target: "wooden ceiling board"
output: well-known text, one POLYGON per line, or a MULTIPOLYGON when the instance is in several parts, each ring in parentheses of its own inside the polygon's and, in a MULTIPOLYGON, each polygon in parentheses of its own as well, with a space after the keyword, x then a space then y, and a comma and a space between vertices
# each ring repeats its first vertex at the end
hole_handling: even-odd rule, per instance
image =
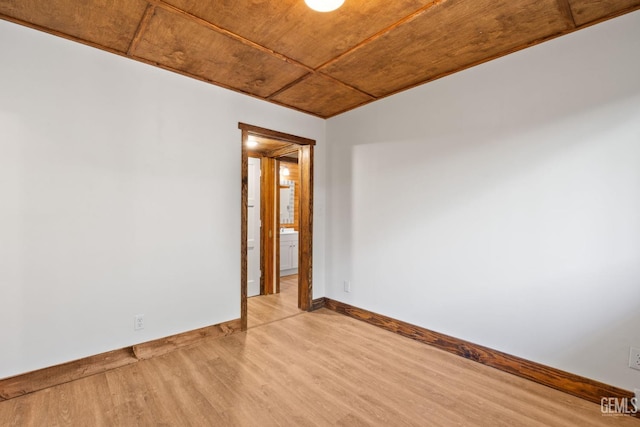
POLYGON ((640 0, 349 0, 337 11, 326 13, 312 11, 300 0, 0 0, 0 19, 8 20, 135 59, 301 111, 327 118, 383 97, 467 68, 529 46, 640 8, 640 0))
POLYGON ((375 99, 370 96, 347 86, 328 77, 317 73, 311 75, 273 97, 270 99, 283 104, 288 105, 300 110, 307 111, 322 117, 329 117, 342 112, 371 101, 375 99))
POLYGON ((577 25, 581 25, 607 17, 607 16, 634 8, 640 7, 640 0, 568 0, 577 25))
POLYGON ((184 17, 157 7, 145 31, 141 35, 139 41, 133 48, 131 55, 208 80, 215 83, 261 97, 266 97, 309 72, 304 68, 290 63, 184 17))
POLYGON ((0 0, 0 13, 12 18, 31 23, 44 28, 64 33, 79 39, 95 43, 119 52, 126 52, 129 46, 147 6, 146 2, 142 0, 87 0, 83 1, 65 0, 0 0))
POLYGON ((164 0, 168 3, 250 40, 284 55, 310 67, 315 68, 348 50, 362 41, 422 8, 431 4, 434 0, 347 0, 340 9, 329 13, 318 13, 308 8, 303 0, 280 0, 276 1, 254 0, 164 0))
POLYGON ((279 150, 292 145, 291 143, 268 138, 255 135, 251 135, 250 138, 258 142, 258 145, 254 147, 249 147, 248 149, 251 154, 256 155, 268 156, 272 151, 279 150))
POLYGON ((393 31, 379 37, 359 49, 353 51, 325 67, 322 71, 363 91, 378 96, 384 96, 472 65, 522 47, 530 43, 573 28, 573 23, 556 0, 449 0, 430 8, 414 19, 399 26, 393 31))

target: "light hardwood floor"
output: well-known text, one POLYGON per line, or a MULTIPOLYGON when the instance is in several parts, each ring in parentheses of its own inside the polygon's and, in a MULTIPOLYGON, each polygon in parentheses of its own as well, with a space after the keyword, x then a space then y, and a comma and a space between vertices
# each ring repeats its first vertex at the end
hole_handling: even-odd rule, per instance
POLYGON ((298 308, 297 303, 297 297, 298 275, 291 275, 280 278, 280 293, 278 294, 256 296, 247 299, 247 305, 248 317, 247 322, 248 328, 250 328, 302 313, 298 308))
POLYGON ((5 426, 307 426, 590 426, 640 426, 639 419, 602 416, 597 405, 416 342, 325 309, 265 324, 228 337, 213 339, 148 360, 0 403, 0 425, 5 426))

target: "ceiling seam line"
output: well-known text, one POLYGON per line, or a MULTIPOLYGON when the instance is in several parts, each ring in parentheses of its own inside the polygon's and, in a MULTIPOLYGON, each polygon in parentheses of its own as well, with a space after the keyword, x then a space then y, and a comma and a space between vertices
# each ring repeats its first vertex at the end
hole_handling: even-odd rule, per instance
POLYGON ((635 11, 640 9, 640 4, 636 4, 617 11, 590 21, 581 24, 577 24, 574 31, 580 30, 609 20, 614 19, 618 17, 635 11))
POLYGON ((135 33, 132 39, 126 52, 127 56, 131 56, 134 51, 142 38, 143 34, 145 33, 152 18, 155 13, 156 6, 150 3, 148 3, 144 13, 139 23, 135 33))
POLYGON ((320 71, 348 55, 397 28, 402 25, 412 21, 425 12, 433 7, 437 6, 447 1, 448 0, 433 0, 433 1, 407 16, 395 22, 391 25, 379 31, 367 38, 361 41, 346 51, 323 63, 315 68, 314 71, 320 71))
POLYGON ((578 27, 577 26, 569 0, 557 0, 558 6, 560 7, 561 11, 565 16, 574 29, 578 27))
MULTIPOLYGON (((227 85, 223 83, 193 74, 132 54, 130 55, 125 52, 94 42, 37 24, 32 23, 0 13, 0 19, 53 35, 58 37, 85 45, 113 54, 130 59, 190 78, 209 84, 211 84, 238 93, 252 97, 256 99, 265 100, 263 96, 255 94, 227 85)), ((276 101, 268 101, 275 104, 318 117, 325 118, 322 116, 308 111, 276 101)))
POLYGON ((265 98, 265 99, 270 100, 271 100, 276 96, 280 95, 283 92, 303 81, 310 77, 313 73, 314 72, 310 72, 288 83, 265 98))
POLYGON ((264 99, 262 96, 248 92, 238 88, 230 86, 224 83, 194 74, 189 73, 173 67, 166 65, 135 55, 131 55, 130 58, 134 59, 143 63, 150 65, 191 78, 223 88, 259 99, 264 99))
POLYGON ((359 88, 355 86, 353 86, 341 80, 336 78, 325 72, 320 71, 316 71, 316 75, 317 74, 330 79, 339 84, 356 91, 361 93, 369 97, 373 100, 377 100, 379 97, 359 88))
POLYGON ((283 54, 246 38, 239 35, 229 30, 219 26, 179 8, 167 3, 162 0, 149 0, 147 1, 165 10, 179 15, 197 24, 205 27, 229 38, 237 41, 247 46, 254 48, 270 55, 282 61, 302 68, 309 72, 314 72, 313 68, 283 54))

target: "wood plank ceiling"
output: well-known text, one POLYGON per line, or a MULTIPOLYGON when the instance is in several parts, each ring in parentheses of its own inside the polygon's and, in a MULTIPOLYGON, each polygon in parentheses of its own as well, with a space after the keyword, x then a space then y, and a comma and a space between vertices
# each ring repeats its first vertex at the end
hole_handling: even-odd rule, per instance
POLYGON ((387 96, 535 44, 640 8, 639 0, 346 0, 342 8, 328 14, 311 11, 301 0, 0 0, 0 18, 44 31, 317 116, 327 118, 387 96))

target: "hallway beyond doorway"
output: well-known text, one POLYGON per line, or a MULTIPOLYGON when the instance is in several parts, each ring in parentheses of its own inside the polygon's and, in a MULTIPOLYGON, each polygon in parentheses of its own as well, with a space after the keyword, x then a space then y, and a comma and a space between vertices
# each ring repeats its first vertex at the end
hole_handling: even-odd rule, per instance
POLYGON ((280 278, 280 293, 267 295, 262 295, 248 298, 247 302, 248 306, 248 322, 247 327, 250 328, 266 324, 302 313, 304 313, 297 307, 297 297, 298 275, 288 275, 280 278))

